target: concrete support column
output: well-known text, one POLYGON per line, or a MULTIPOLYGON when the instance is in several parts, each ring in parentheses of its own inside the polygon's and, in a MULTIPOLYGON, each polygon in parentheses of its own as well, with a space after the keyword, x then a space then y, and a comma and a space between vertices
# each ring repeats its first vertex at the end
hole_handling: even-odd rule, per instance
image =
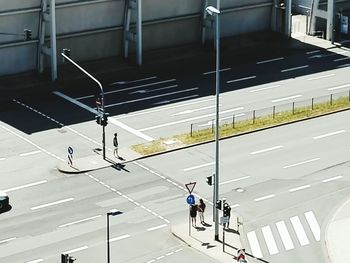
POLYGON ((327 32, 326 36, 327 40, 333 40, 334 19, 334 0, 328 0, 327 11, 327 32))
POLYGON ((286 37, 291 37, 291 27, 292 19, 291 12, 292 0, 285 0, 285 31, 284 29, 286 37))

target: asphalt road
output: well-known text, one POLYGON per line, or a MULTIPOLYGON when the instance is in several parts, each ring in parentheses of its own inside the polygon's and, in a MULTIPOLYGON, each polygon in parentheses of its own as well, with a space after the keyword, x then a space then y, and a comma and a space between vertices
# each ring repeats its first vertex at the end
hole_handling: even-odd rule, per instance
MULTIPOLYGON (((106 212, 115 207, 123 213, 111 218, 112 257, 114 262, 178 262, 182 260, 197 262, 214 262, 208 258, 187 247, 171 235, 170 226, 187 219, 185 182, 196 181, 196 194, 211 200, 211 189, 205 182, 207 176, 213 174, 214 144, 208 144, 128 164, 121 169, 109 168, 75 176, 62 175, 55 169, 56 163, 67 161, 67 146, 73 146, 75 159, 92 154, 94 148, 101 146, 101 130, 94 120, 94 99, 89 87, 73 89, 60 89, 60 96, 51 93, 36 97, 15 97, 0 108, 0 141, 1 189, 9 192, 12 209, 0 215, 0 260, 6 262, 59 262, 59 253, 68 252, 83 262, 105 261, 106 212)), ((306 259, 310 262, 325 262, 323 242, 325 226, 334 206, 349 194, 349 182, 347 176, 349 147, 347 140, 349 112, 338 114, 222 141, 221 145, 220 170, 221 194, 244 219, 244 243, 248 250, 270 262, 294 262, 306 259), (243 194, 236 191, 237 187, 244 189, 243 194)), ((121 147, 128 147, 133 144, 188 131, 191 123, 198 122, 208 123, 214 116, 213 95, 214 76, 205 66, 186 71, 190 66, 184 65, 184 70, 168 71, 126 79, 116 78, 106 85, 106 106, 111 115, 107 129, 107 143, 110 148, 113 132, 118 131, 121 147)), ((284 54, 257 55, 230 65, 227 60, 222 74, 221 117, 227 117, 255 109, 270 108, 275 105, 329 94, 334 91, 349 91, 346 62, 348 50, 334 49, 335 54, 322 50, 307 54, 303 51, 284 54)))

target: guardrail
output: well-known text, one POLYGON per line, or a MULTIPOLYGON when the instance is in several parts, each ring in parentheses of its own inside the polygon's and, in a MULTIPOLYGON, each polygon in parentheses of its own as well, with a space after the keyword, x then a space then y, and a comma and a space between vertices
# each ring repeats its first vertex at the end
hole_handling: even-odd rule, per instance
MULTIPOLYGON (((305 100, 294 101, 289 103, 274 105, 271 107, 255 110, 224 116, 219 118, 220 128, 225 127, 225 128, 238 129, 244 125, 250 124, 255 125, 257 122, 272 121, 276 120, 283 115, 288 115, 292 116, 303 113, 305 114, 312 113, 323 108, 331 106, 336 106, 342 104, 350 104, 350 90, 344 92, 334 93, 323 96, 310 98, 305 100)), ((191 137, 193 137, 195 133, 206 129, 211 130, 211 134, 215 132, 215 118, 201 122, 191 123, 190 130, 191 137)))

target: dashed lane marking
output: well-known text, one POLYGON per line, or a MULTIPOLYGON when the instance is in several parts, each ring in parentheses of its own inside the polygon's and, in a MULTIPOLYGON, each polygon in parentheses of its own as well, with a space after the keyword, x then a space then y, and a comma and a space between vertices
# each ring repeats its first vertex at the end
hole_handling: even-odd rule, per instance
POLYGON ((168 257, 173 255, 183 250, 183 248, 181 248, 167 253, 164 255, 159 256, 156 258, 150 260, 145 263, 153 263, 166 257, 168 257))
POLYGON ((113 238, 110 239, 110 243, 111 242, 122 240, 130 237, 130 235, 127 234, 113 238))
POLYGON ((120 81, 114 82, 108 85, 121 85, 133 83, 145 81, 155 79, 158 77, 156 76, 151 76, 153 77, 148 77, 140 79, 128 81, 120 81))
POLYGON ((277 57, 279 58, 269 59, 271 60, 260 61, 255 64, 259 64, 257 65, 262 64, 273 62, 278 61, 285 59, 283 58, 285 57, 277 57))
POLYGON ((52 206, 59 204, 61 204, 67 202, 72 201, 75 199, 73 198, 65 198, 67 199, 60 200, 45 204, 37 206, 30 208, 31 210, 35 210, 47 207, 52 206))
POLYGON ((33 186, 35 186, 46 183, 48 181, 46 180, 42 180, 40 181, 31 183, 15 187, 9 188, 10 189, 5 189, 4 192, 6 192, 6 193, 22 189, 27 188, 33 186))
POLYGON ((39 259, 37 259, 25 262, 26 263, 36 263, 43 262, 43 259, 41 258, 39 259))
POLYGON ((167 226, 167 224, 164 224, 160 225, 150 228, 147 229, 148 232, 153 231, 158 229, 163 228, 167 226))
POLYGON ((88 248, 88 246, 83 246, 81 247, 65 251, 62 252, 62 254, 68 254, 84 250, 88 248))
POLYGON ((2 240, 0 240, 0 244, 6 243, 11 241, 17 239, 17 237, 11 237, 13 238, 9 238, 2 240))
POLYGON ((69 226, 76 224, 82 223, 83 222, 90 221, 97 218, 101 217, 103 215, 98 215, 96 216, 90 217, 83 219, 68 223, 60 225, 57 227, 61 228, 69 226))
POLYGON ((36 151, 33 151, 25 153, 20 154, 18 155, 22 157, 27 156, 37 154, 42 152, 39 150, 36 151))

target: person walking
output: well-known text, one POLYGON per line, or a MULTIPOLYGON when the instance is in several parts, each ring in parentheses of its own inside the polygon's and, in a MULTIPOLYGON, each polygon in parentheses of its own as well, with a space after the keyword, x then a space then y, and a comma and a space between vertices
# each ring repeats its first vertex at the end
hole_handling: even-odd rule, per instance
POLYGON ((206 206, 206 205, 203 200, 204 199, 199 199, 198 211, 200 220, 202 225, 203 224, 205 223, 204 218, 204 213, 206 206))
POLYGON ((227 223, 224 226, 224 228, 229 229, 229 224, 231 212, 231 208, 229 204, 228 203, 224 203, 223 214, 224 217, 228 217, 227 223))
POLYGON ((118 152, 118 146, 119 146, 117 134, 116 132, 114 135, 113 142, 113 144, 115 148, 114 149, 114 155, 116 158, 120 158, 118 152))
POLYGON ((196 219, 198 207, 197 204, 192 204, 190 207, 190 215, 193 228, 194 227, 196 227, 196 219))

